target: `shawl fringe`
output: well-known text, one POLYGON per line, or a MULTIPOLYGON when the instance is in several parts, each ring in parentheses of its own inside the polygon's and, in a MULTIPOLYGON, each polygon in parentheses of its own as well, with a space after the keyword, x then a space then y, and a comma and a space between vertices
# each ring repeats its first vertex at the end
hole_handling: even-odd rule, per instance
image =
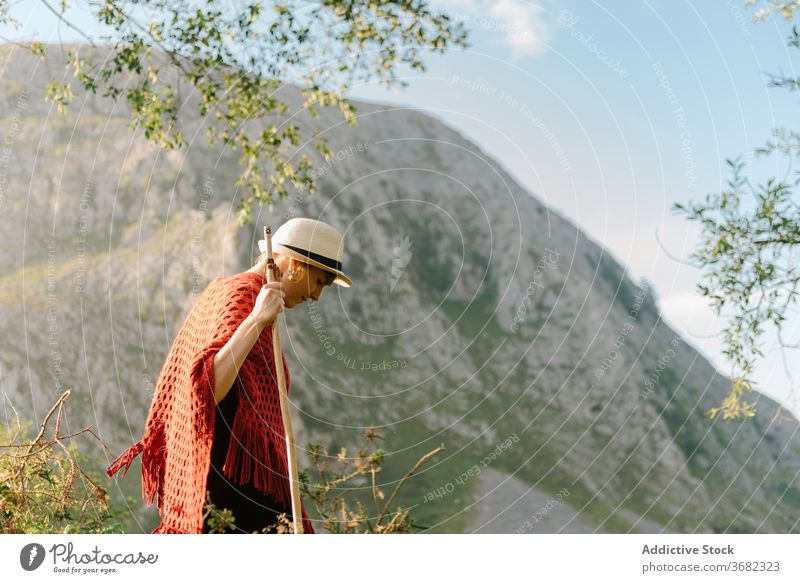
POLYGON ((240 405, 235 415, 226 457, 223 468, 223 474, 233 482, 242 485, 252 482, 253 486, 263 493, 270 495, 278 502, 289 504, 291 499, 288 476, 288 463, 280 448, 274 442, 273 430, 258 423, 254 424, 248 423, 244 411, 245 407, 240 405), (259 460, 267 460, 266 464, 259 460))
POLYGON ((143 439, 131 446, 112 462, 106 471, 110 478, 124 466, 122 477, 124 477, 137 456, 142 453, 142 495, 147 505, 151 506, 157 493, 159 497, 157 505, 160 509, 163 496, 164 473, 165 467, 165 454, 166 450, 163 431, 155 431, 151 443, 146 445, 143 439))

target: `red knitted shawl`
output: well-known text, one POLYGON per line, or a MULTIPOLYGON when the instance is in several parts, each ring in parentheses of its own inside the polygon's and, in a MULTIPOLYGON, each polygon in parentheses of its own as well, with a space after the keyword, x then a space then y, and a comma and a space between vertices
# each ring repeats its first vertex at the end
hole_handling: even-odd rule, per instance
MULTIPOLYGON (((124 477, 136 456, 142 453, 142 496, 150 506, 156 494, 162 522, 152 533, 202 533, 203 512, 214 432, 216 405, 215 401, 214 358, 252 309, 260 289, 266 282, 260 274, 245 272, 231 276, 215 278, 198 297, 175 339, 160 373, 142 439, 126 450, 106 469, 110 478, 125 465, 124 477)), ((266 326, 241 367, 231 390, 238 390, 238 402, 223 472, 235 484, 252 483, 254 487, 289 506, 291 497, 287 466, 286 446, 273 353, 271 326, 266 326)), ((301 504, 304 533, 314 533, 310 520, 301 504)), ((288 395, 290 388, 290 376, 285 354, 282 354, 288 395)))

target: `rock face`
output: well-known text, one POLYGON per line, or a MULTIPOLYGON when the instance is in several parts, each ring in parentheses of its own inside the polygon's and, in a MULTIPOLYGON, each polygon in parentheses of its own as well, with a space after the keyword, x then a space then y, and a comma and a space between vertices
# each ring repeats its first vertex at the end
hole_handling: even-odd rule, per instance
MULTIPOLYGON (((161 151, 146 142, 140 130, 131 132, 126 104, 80 92, 63 117, 43 97, 46 82, 71 77, 53 46, 45 63, 10 45, 0 51, 2 71, 0 185, 0 288, 3 419, 40 419, 65 387, 75 388, 65 426, 71 432, 91 424, 111 450, 88 446, 105 463, 139 437, 162 362, 194 298, 213 277, 242 271, 252 265, 262 224, 278 226, 293 215, 320 218, 345 233, 345 268, 355 286, 327 289, 319 303, 309 302, 283 314, 282 341, 290 366, 299 443, 318 440, 334 451, 357 443, 361 428, 377 424, 384 432, 385 467, 379 476, 388 492, 420 456, 443 442, 446 449, 402 488, 399 500, 425 528, 440 532, 517 531, 560 492, 567 491, 531 532, 800 532, 800 440, 797 421, 764 395, 755 395, 759 415, 748 422, 709 421, 702 413, 724 397, 730 383, 661 320, 651 290, 633 282, 615 258, 517 184, 498 162, 453 129, 417 110, 358 102, 358 124, 351 129, 335 110, 297 117, 305 132, 321 129, 335 157, 326 163, 309 148, 317 163, 318 193, 299 193, 257 214, 255 223, 240 229, 235 225, 237 154, 207 147, 201 124, 187 107, 185 136, 197 136, 187 151, 161 151)), ((137 470, 109 486, 113 495, 138 496, 137 470)), ((140 533, 154 521, 155 508, 140 508, 129 530, 140 533)), ((292 86, 280 92, 295 112, 302 100, 292 86)))

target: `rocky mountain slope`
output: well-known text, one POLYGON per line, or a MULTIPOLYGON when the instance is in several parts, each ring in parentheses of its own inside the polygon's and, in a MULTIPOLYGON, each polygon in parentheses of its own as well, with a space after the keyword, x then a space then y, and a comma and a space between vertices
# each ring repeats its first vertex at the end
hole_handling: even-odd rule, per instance
MULTIPOLYGON (((207 147, 200 122, 187 110, 187 136, 197 135, 188 151, 160 151, 131 130, 126 105, 76 90, 74 103, 63 116, 42 99, 47 81, 72 78, 53 46, 45 63, 8 44, 0 52, 3 154, 0 158, 0 278, 2 419, 40 419, 64 388, 75 387, 66 428, 74 431, 90 423, 112 451, 92 450, 105 463, 139 438, 161 364, 196 294, 214 277, 239 272, 251 266, 262 224, 277 226, 292 216, 318 217, 345 232, 345 267, 355 286, 327 290, 318 304, 310 302, 284 313, 283 345, 290 366, 299 443, 319 440, 332 450, 356 444, 362 427, 378 424, 385 432, 386 468, 379 476, 388 491, 419 456, 444 442, 446 450, 405 486, 399 501, 431 532, 800 532, 800 440, 797 421, 764 395, 757 395, 758 416, 747 422, 711 421, 702 414, 726 394, 729 382, 660 319, 651 290, 634 282, 608 252, 514 181, 497 160, 450 127, 418 110, 358 102, 358 124, 351 129, 336 111, 296 118, 305 128, 320 129, 336 156, 326 164, 308 147, 318 164, 318 193, 302 193, 262 211, 246 229, 235 225, 237 154, 207 147)), ((113 494, 137 499, 131 533, 153 528, 156 510, 138 505, 138 462, 126 478, 108 483, 113 494)), ((297 109, 301 98, 288 86, 280 94, 297 109)))

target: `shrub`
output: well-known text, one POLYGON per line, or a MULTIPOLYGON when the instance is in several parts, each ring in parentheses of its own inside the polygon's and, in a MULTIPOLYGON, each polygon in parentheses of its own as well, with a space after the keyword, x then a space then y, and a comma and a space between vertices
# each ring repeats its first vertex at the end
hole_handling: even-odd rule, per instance
POLYGON ((124 533, 123 523, 109 513, 108 492, 83 468, 89 462, 78 450, 74 439, 80 436, 92 436, 103 444, 90 428, 68 435, 61 434, 60 429, 65 405, 72 391, 67 389, 60 397, 44 418, 37 435, 31 439, 28 425, 22 426, 17 419, 17 427, 0 426, 0 512, 0 533, 124 533), (55 424, 51 436, 47 438, 48 425, 55 414, 55 424))

